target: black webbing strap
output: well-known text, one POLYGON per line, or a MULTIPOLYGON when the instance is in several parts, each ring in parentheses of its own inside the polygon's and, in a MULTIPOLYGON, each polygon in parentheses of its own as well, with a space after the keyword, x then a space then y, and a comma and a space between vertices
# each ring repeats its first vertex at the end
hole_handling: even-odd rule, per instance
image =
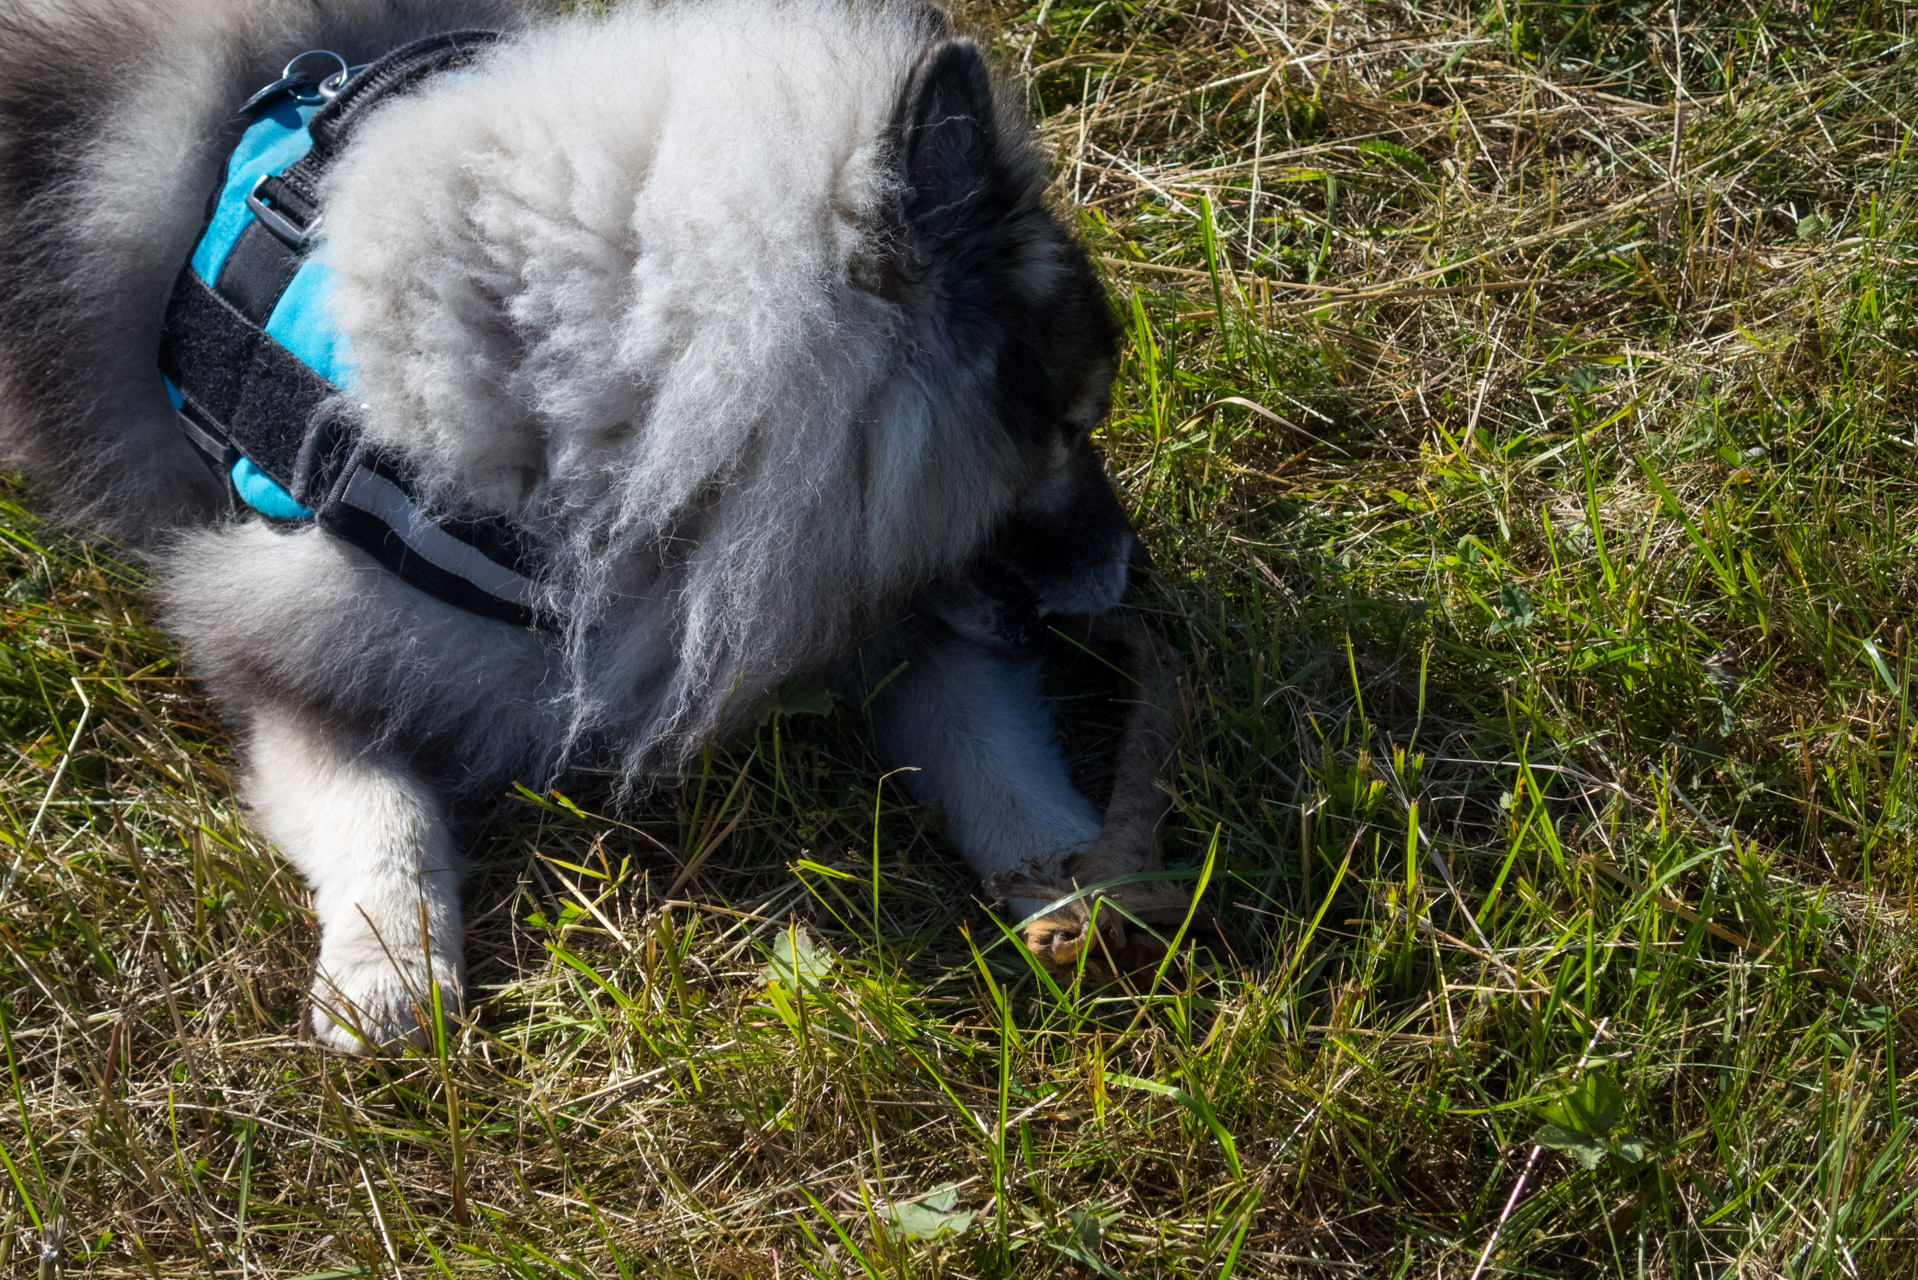
POLYGON ((456 520, 443 516, 429 517, 420 509, 412 476, 399 461, 361 440, 354 441, 330 493, 318 504, 318 521, 323 528, 359 547, 410 584, 441 599, 481 615, 531 627, 552 621, 538 609, 539 596, 530 561, 510 524, 497 520, 456 520))
POLYGON ((189 408, 304 506, 313 507, 314 492, 301 493, 294 483, 295 468, 310 425, 321 406, 339 396, 339 391, 263 331, 264 316, 256 321, 190 269, 182 272, 168 306, 160 365, 189 408))
POLYGON ((230 250, 214 284, 220 295, 253 324, 263 326, 296 273, 304 257, 303 249, 289 245, 256 219, 247 224, 230 250))
POLYGON ((181 272, 167 309, 160 357, 161 369, 181 395, 183 429, 224 473, 242 455, 316 518, 321 527, 361 548, 407 582, 475 613, 531 626, 551 620, 539 614, 536 574, 516 528, 502 519, 462 520, 425 512, 414 475, 402 462, 364 441, 340 391, 264 331, 266 323, 305 259, 308 238, 323 216, 322 184, 328 168, 369 109, 431 76, 469 61, 500 38, 497 32, 465 31, 427 37, 396 50, 356 73, 307 121, 310 151, 279 174, 261 178, 247 200, 253 215, 231 247, 215 281, 203 281, 190 265, 181 272))
POLYGON ((343 145, 351 128, 367 109, 394 94, 403 92, 430 76, 465 65, 502 39, 501 32, 490 30, 464 30, 427 36, 394 50, 353 76, 308 124, 318 168, 323 167, 343 145))
POLYGON ((470 61, 501 38, 495 31, 462 31, 428 36, 395 50, 353 76, 308 122, 307 130, 312 144, 310 150, 281 174, 262 183, 259 197, 309 232, 318 218, 321 202, 321 178, 368 110, 394 95, 406 91, 432 75, 453 69, 470 61))

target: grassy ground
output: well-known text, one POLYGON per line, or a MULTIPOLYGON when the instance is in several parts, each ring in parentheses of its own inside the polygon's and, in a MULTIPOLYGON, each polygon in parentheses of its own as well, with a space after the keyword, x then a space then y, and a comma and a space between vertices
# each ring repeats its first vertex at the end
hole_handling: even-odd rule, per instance
POLYGON ((1055 3, 972 15, 1026 81, 1130 332, 1108 452, 1160 565, 1147 605, 1190 662, 1191 711, 1168 846, 1174 863, 1209 875, 1223 937, 1129 989, 1057 990, 1006 946, 925 815, 884 784, 852 714, 790 710, 638 813, 603 818, 590 798, 518 810, 485 832, 468 906, 480 1007, 441 1053, 366 1063, 321 1056, 291 1038, 315 935, 302 889, 234 805, 231 742, 141 612, 138 575, 33 521, 17 488, 0 515, 0 713, 10 747, 0 784, 0 1014, 4 1015, 0 1256, 41 1275, 974 1276, 1898 1276, 1918 1274, 1918 1012, 1912 624, 1918 253, 1918 63, 1911 5, 1820 1, 1580 4, 1055 3))

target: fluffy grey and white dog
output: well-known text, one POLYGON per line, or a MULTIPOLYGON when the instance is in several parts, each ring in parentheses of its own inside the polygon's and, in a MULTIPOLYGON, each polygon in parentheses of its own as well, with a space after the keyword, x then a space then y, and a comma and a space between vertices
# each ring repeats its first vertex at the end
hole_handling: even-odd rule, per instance
POLYGON ((1087 436, 1107 411, 1116 339, 1106 300, 1082 250, 1042 199, 1043 166, 1015 100, 935 9, 821 0, 685 0, 568 17, 486 0, 0 0, 0 442, 57 510, 148 550, 164 619, 246 740, 245 792, 259 825, 311 882, 322 931, 313 1032, 324 1043, 353 1049, 412 1034, 429 981, 457 998, 462 966, 458 855, 448 816, 515 780, 542 781, 590 754, 637 783, 746 723, 778 684, 800 675, 902 670, 873 699, 881 749, 948 818, 950 836, 980 875, 1063 883, 1062 861, 1092 846, 1100 816, 1072 786, 1006 601, 1021 597, 1035 614, 1097 615, 1117 606, 1137 544, 1087 436), (538 549, 551 630, 495 622, 423 594, 322 529, 230 515, 222 486, 183 437, 154 365, 169 289, 198 232, 238 102, 307 48, 363 63, 414 37, 466 26, 509 32, 477 62, 378 106, 337 161, 316 251, 337 275, 333 320, 353 345, 355 413, 367 437, 410 461, 440 508, 513 521, 538 549))

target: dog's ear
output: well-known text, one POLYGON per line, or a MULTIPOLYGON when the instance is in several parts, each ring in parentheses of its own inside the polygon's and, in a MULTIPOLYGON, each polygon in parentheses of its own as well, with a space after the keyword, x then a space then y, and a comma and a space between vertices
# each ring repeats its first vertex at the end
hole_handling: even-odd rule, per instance
POLYGON ((898 152, 906 188, 904 215, 910 229, 936 235, 957 229, 966 205, 987 185, 993 155, 996 129, 990 76, 976 45, 970 39, 950 40, 927 53, 909 79, 898 114, 898 152))
MULTIPOLYGON (((876 244, 878 252, 853 264, 853 283, 916 312, 933 306, 934 292, 924 287, 937 262, 968 243, 967 232, 977 225, 992 182, 997 130, 991 78, 977 47, 970 39, 944 39, 942 31, 908 77, 891 120, 891 148, 898 177, 897 199, 883 214, 883 232, 876 244)), ((943 12, 927 9, 942 25, 943 12)))

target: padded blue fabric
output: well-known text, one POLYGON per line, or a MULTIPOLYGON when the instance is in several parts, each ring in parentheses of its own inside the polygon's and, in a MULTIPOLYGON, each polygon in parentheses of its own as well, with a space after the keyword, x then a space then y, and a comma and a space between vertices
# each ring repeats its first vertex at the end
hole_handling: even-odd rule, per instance
MULTIPOLYGON (((247 128, 232 154, 214 212, 189 262, 194 272, 210 284, 216 281, 233 247, 253 216, 246 204, 246 197, 263 175, 283 173, 312 147, 307 125, 319 105, 301 105, 284 96, 263 109, 260 118, 247 128)), ((325 380, 345 389, 354 373, 348 341, 335 327, 327 308, 334 276, 326 266, 310 260, 303 262, 267 319, 264 332, 325 380)), ((235 492, 246 505, 270 517, 289 520, 310 518, 314 515, 248 459, 242 456, 230 470, 235 492)), ((179 394, 169 381, 166 389, 177 410, 182 405, 179 394)))
POLYGON ((306 154, 312 143, 305 124, 319 106, 303 106, 283 97, 264 109, 261 117, 246 130, 229 160, 227 174, 213 216, 191 258, 191 267, 204 281, 215 283, 227 256, 252 216, 244 200, 261 176, 279 173, 306 154))
POLYGON ((304 519, 313 517, 314 512, 297 503, 288 493, 257 468, 251 461, 242 456, 233 466, 231 476, 237 494, 246 505, 266 516, 282 519, 304 519))
MULTIPOLYGON (((229 253, 252 218, 245 199, 262 175, 281 173, 307 153, 312 143, 306 124, 319 107, 282 98, 263 109, 262 116, 246 129, 230 158, 225 179, 213 214, 191 258, 191 268, 207 283, 216 281, 229 253)), ((303 265, 268 319, 266 332, 324 378, 338 386, 352 371, 344 336, 335 333, 324 308, 331 273, 311 262, 303 265)), ((249 460, 241 456, 230 472, 235 491, 243 503, 267 516, 282 519, 310 519, 313 515, 249 460)), ((168 395, 179 409, 179 392, 168 383, 168 395)))
POLYGON ((355 374, 348 337, 336 328, 328 304, 334 281, 333 273, 324 263, 311 260, 304 261, 267 319, 264 332, 333 386, 348 390, 355 374))

